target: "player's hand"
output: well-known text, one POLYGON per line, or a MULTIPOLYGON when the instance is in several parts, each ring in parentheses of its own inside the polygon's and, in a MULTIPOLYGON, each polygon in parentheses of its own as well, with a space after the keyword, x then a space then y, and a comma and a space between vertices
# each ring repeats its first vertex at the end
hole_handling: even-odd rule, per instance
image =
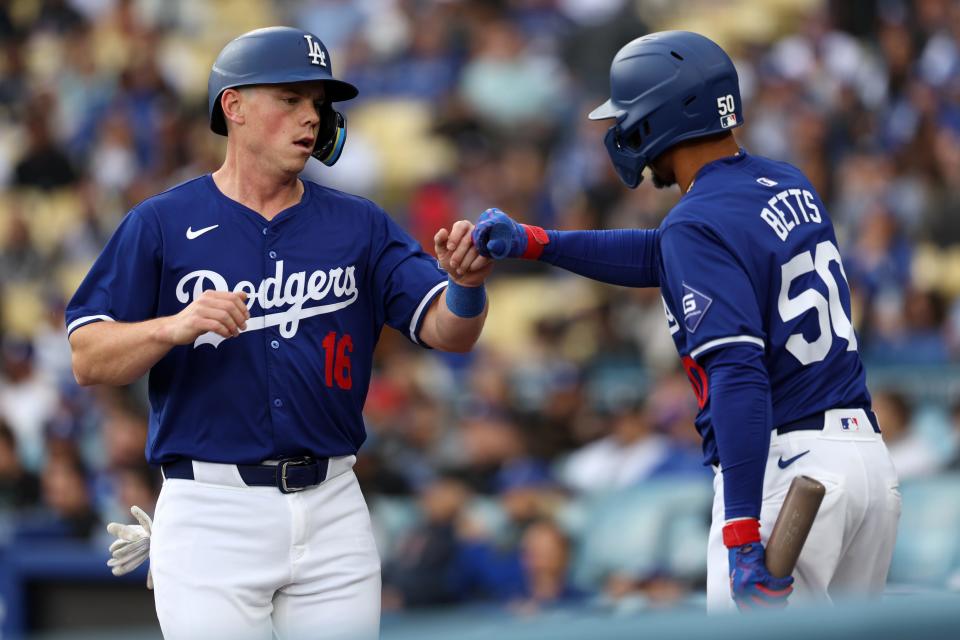
POLYGON ((440 266, 454 282, 463 286, 474 287, 481 285, 492 271, 493 262, 486 258, 481 256, 473 244, 471 232, 475 229, 472 222, 465 220, 460 220, 454 224, 450 230, 441 229, 434 235, 435 250, 440 266))
MULTIPOLYGON (((130 512, 140 524, 135 525, 112 522, 107 525, 107 531, 118 539, 108 547, 112 557, 106 562, 115 576, 125 575, 138 567, 149 557, 150 539, 152 528, 152 520, 144 511, 137 506, 132 506, 130 512)), ((152 574, 148 570, 147 583, 147 589, 153 589, 152 574)))
POLYGON ((786 606, 788 597, 792 591, 793 577, 776 578, 770 574, 765 565, 765 549, 759 541, 728 548, 728 553, 730 573, 731 593, 736 604, 741 611, 768 608, 781 608, 786 606))
POLYGON ((498 208, 491 208, 482 213, 472 234, 474 244, 481 256, 492 258, 496 260, 507 258, 538 259, 550 241, 548 233, 540 227, 518 223, 498 208))
POLYGON ((489 257, 494 259, 515 258, 522 256, 527 248, 527 236, 523 226, 515 221, 502 211, 496 208, 492 208, 482 212, 472 233, 473 242, 481 256, 489 257))
POLYGON ((247 294, 240 292, 227 292, 207 290, 176 315, 169 317, 165 326, 165 337, 171 344, 178 345, 189 344, 195 341, 197 337, 208 332, 213 332, 224 338, 237 337, 245 328, 250 315, 246 305, 247 294))

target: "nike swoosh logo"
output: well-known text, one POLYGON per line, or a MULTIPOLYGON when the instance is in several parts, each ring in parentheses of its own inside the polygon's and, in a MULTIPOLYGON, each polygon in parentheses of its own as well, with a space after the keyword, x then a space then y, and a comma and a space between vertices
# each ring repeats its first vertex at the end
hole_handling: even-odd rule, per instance
POLYGON ((784 469, 790 465, 797 460, 810 452, 810 450, 808 450, 786 460, 783 459, 782 456, 778 459, 778 464, 779 468, 784 469))
POLYGON ((218 227, 220 225, 216 224, 214 225, 193 231, 190 226, 186 231, 186 235, 187 239, 192 240, 218 227))

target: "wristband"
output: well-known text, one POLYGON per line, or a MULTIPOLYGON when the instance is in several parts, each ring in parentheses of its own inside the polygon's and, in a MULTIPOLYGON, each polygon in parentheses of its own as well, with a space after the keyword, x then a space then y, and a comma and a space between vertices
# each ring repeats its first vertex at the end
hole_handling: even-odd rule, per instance
POLYGON ((541 227, 523 224, 522 227, 526 236, 526 249, 520 257, 523 259, 534 260, 538 260, 543 252, 545 247, 550 241, 549 237, 546 231, 541 227))
POLYGON ((723 528, 723 541, 725 546, 729 548, 737 547, 745 544, 761 542, 759 530, 760 526, 759 520, 752 518, 744 518, 728 522, 723 528))
POLYGON ((467 287, 457 284, 453 279, 448 277, 448 285, 445 298, 448 309, 455 315, 462 318, 473 318, 480 315, 484 311, 486 304, 485 286, 467 287))

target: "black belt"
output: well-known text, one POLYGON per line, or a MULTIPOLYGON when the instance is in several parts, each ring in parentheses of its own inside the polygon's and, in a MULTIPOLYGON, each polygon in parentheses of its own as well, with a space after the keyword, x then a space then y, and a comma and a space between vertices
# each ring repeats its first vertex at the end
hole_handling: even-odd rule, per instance
MULTIPOLYGON (((241 464, 235 465, 242 480, 249 486, 275 486, 283 493, 291 493, 304 490, 322 483, 326 478, 329 460, 325 458, 296 457, 281 460, 275 465, 245 465, 241 464)), ((182 459, 162 465, 163 475, 167 478, 195 480, 192 460, 182 459)))
MULTIPOLYGON (((808 430, 823 430, 825 423, 824 413, 821 412, 783 425, 776 428, 777 435, 781 435, 795 431, 808 430)), ((868 409, 863 409, 867 416, 873 428, 874 432, 881 433, 877 418, 872 410, 868 409)))

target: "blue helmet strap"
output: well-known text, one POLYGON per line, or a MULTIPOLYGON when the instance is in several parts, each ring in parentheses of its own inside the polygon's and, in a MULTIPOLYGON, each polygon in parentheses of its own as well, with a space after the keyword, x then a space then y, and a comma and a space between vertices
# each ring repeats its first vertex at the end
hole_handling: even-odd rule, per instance
POLYGON ((320 109, 320 124, 312 156, 328 166, 333 166, 341 155, 346 137, 346 119, 341 113, 333 109, 332 103, 324 102, 320 109))

